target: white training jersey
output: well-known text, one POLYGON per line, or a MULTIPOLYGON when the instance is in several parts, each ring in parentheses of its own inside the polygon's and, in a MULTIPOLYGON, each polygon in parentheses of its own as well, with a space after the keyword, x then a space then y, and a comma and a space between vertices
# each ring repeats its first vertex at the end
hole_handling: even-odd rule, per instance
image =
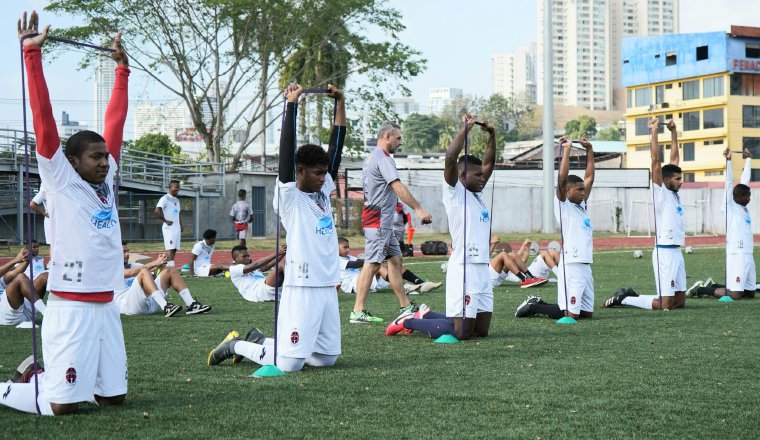
MULTIPOLYGON (((752 220, 747 207, 736 203, 733 198, 733 178, 731 161, 729 159, 726 166, 726 205, 728 209, 727 214, 727 245, 726 250, 727 254, 753 254, 753 243, 752 220)), ((751 159, 747 159, 745 164, 740 183, 747 185, 749 184, 751 173, 751 159)))
POLYGON ((561 223, 563 235, 563 258, 566 263, 584 263, 589 264, 593 263, 593 231, 591 222, 587 210, 587 204, 584 200, 581 204, 576 204, 567 199, 562 203, 555 194, 554 199, 554 211, 557 222, 560 222, 560 211, 562 219, 561 223))
POLYGON ((35 279, 44 272, 46 271, 44 261, 44 257, 40 256, 33 257, 24 273, 25 273, 28 278, 32 278, 31 274, 33 269, 33 279, 35 279))
POLYGON ((171 195, 167 193, 162 196, 156 206, 157 208, 161 208, 165 219, 173 222, 173 225, 179 226, 180 208, 180 202, 178 198, 171 195))
POLYGON ((491 217, 487 206, 482 199, 482 193, 475 193, 465 189, 464 185, 458 180, 455 187, 451 187, 444 179, 442 189, 442 195, 443 204, 447 214, 449 230, 452 238, 452 252, 449 261, 464 264, 465 249, 467 264, 478 263, 490 263, 490 235, 491 217), (464 215, 465 198, 467 203, 466 210, 466 223, 464 215))
POLYGON ((38 193, 34 196, 32 200, 35 204, 40 205, 42 205, 45 211, 47 211, 47 204, 46 191, 44 185, 40 185, 40 189, 38 193))
POLYGON ((211 257, 214 250, 214 246, 206 244, 205 240, 201 240, 194 245, 191 252, 197 257, 194 263, 194 271, 197 271, 200 266, 211 264, 211 257))
POLYGON ((670 190, 663 185, 658 185, 652 181, 652 190, 655 202, 657 238, 656 245, 672 245, 683 246, 685 241, 685 223, 684 210, 679 197, 678 193, 670 190))
POLYGON ((347 281, 352 279, 356 274, 360 273, 361 268, 347 268, 347 263, 358 260, 357 258, 348 254, 346 257, 339 257, 339 258, 341 285, 347 281))
POLYGON ((339 258, 337 252, 338 245, 336 232, 333 220, 333 213, 329 196, 336 186, 328 173, 321 191, 314 193, 303 192, 296 188, 296 182, 283 183, 278 180, 273 201, 273 206, 287 232, 286 240, 287 244, 286 266, 283 286, 304 286, 313 287, 336 286, 340 283, 339 258))
MULTIPOLYGON (((126 278, 125 276, 123 279, 123 284, 119 290, 115 291, 115 297, 119 297, 122 293, 123 294, 131 287, 135 280, 137 276, 126 278)), ((144 266, 139 263, 127 263, 123 265, 124 270, 144 266)))
POLYGON ((238 289, 239 293, 245 297, 245 292, 253 288, 258 281, 265 279, 265 275, 258 269, 247 273, 242 272, 245 266, 244 264, 236 264, 229 267, 230 277, 233 284, 238 289))
POLYGON ((110 292, 119 289, 123 281, 123 256, 121 243, 122 239, 113 189, 114 175, 118 167, 112 155, 108 158, 110 167, 104 183, 96 188, 78 175, 59 147, 50 160, 38 154, 38 164, 42 181, 45 187, 51 222, 52 248, 47 289, 54 292, 87 293, 110 292))

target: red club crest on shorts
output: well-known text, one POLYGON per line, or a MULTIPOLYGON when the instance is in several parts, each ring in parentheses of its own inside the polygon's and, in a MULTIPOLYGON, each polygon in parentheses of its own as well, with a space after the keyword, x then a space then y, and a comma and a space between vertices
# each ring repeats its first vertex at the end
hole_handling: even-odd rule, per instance
POLYGON ((573 305, 577 304, 576 303, 576 298, 575 296, 571 296, 570 300, 570 304, 573 305))
POLYGON ((673 280, 671 280, 671 287, 674 288, 675 286, 675 281, 673 280))
POLYGON ((75 368, 73 367, 69 367, 66 371, 65 377, 66 379, 67 384, 71 385, 71 386, 75 385, 77 378, 77 373, 75 368))
POLYGON ((291 332, 290 338, 291 344, 295 345, 298 344, 298 343, 300 339, 299 334, 297 330, 295 330, 291 332))
POLYGON ((470 304, 471 299, 470 295, 465 295, 465 304, 468 305, 470 304))
POLYGON ((739 283, 740 282, 740 278, 738 275, 736 278, 736 282, 739 283))

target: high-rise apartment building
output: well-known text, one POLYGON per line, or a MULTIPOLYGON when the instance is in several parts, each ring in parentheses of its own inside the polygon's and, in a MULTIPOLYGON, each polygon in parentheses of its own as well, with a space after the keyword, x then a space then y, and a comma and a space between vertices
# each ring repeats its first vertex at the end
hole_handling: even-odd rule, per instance
POLYGON ((138 105, 134 111, 134 123, 135 139, 138 139, 144 135, 150 133, 163 133, 176 142, 177 134, 182 132, 189 127, 193 127, 192 120, 188 110, 184 102, 180 101, 171 101, 159 106, 151 104, 138 105))
MULTIPOLYGON (((583 107, 593 110, 625 109, 624 94, 621 84, 622 59, 621 54, 621 42, 624 37, 661 34, 678 32, 678 0, 552 0, 552 44, 553 58, 554 102, 563 105, 583 107)), ((538 1, 537 27, 538 31, 536 65, 537 100, 539 104, 544 101, 543 83, 544 79, 544 1, 538 1)))
POLYGON ((535 80, 536 54, 536 43, 520 47, 513 52, 495 54, 491 56, 492 64, 492 92, 507 97, 511 97, 531 103, 536 103, 536 84, 535 80))
POLYGON ((463 92, 462 89, 447 87, 443 87, 441 88, 437 88, 429 89, 428 113, 437 115, 441 113, 445 107, 451 103, 455 99, 462 96, 463 92))
POLYGON ((95 67, 94 78, 93 128, 93 131, 102 135, 104 126, 105 114, 115 81, 115 69, 116 65, 114 61, 108 57, 100 56, 95 67))

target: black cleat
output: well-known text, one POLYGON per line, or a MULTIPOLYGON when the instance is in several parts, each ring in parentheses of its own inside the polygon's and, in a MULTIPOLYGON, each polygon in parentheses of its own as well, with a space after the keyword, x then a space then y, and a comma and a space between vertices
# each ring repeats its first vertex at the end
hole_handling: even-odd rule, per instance
POLYGON ((186 315, 200 314, 205 313, 211 310, 213 308, 209 305, 204 305, 198 302, 199 301, 195 301, 188 306, 187 305, 186 315))
POLYGON ((240 340, 238 331, 232 330, 223 340, 220 344, 209 353, 207 363, 210 366, 217 365, 227 359, 231 358, 235 354, 232 348, 232 341, 236 341, 240 340))
POLYGON ((521 318, 536 315, 531 309, 533 304, 538 304, 544 302, 540 296, 530 295, 520 304, 516 310, 515 315, 516 318, 521 318))
POLYGON ((182 306, 176 305, 168 302, 164 308, 164 316, 167 317, 171 317, 177 314, 182 308, 182 306))
POLYGON ((640 295, 631 288, 621 288, 616 291, 616 293, 605 301, 603 307, 607 308, 614 307, 619 307, 623 305, 622 302, 626 297, 637 297, 640 295))
MULTIPOLYGON (((259 331, 256 327, 252 327, 246 334, 245 341, 258 344, 263 344, 264 338, 265 340, 265 335, 259 331)), ((232 359, 232 363, 235 364, 242 362, 245 358, 245 357, 241 355, 235 354, 232 359)))

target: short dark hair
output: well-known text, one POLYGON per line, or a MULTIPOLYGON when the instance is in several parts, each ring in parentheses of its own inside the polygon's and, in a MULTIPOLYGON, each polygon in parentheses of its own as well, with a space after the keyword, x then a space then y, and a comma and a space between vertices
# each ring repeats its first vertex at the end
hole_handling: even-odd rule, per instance
POLYGON ((105 139, 97 133, 89 130, 84 130, 76 133, 67 139, 64 149, 64 154, 67 158, 72 157, 77 157, 79 158, 90 145, 96 143, 105 143, 105 139))
POLYGON ((38 241, 33 239, 32 241, 31 239, 31 244, 38 244, 39 246, 39 242, 38 241))
POLYGON ((469 154, 465 155, 463 155, 458 158, 457 165, 460 167, 464 166, 465 163, 470 164, 468 165, 482 166, 482 160, 477 157, 473 155, 469 154))
POLYGON ((319 165, 323 165, 325 166, 329 165, 329 158, 324 149, 320 146, 312 144, 305 144, 298 148, 295 159, 296 164, 311 167, 319 165))
POLYGON ((126 246, 129 244, 125 241, 123 241, 121 242, 122 246, 126 246))
POLYGON ((576 175, 572 174, 569 174, 567 178, 567 183, 572 185, 579 184, 583 184, 584 182, 582 178, 576 175))
POLYGON ((243 198, 245 197, 247 193, 245 189, 240 189, 238 192, 238 197, 242 197, 243 198))
POLYGON ((662 166, 662 175, 664 178, 668 178, 672 177, 676 174, 681 174, 682 170, 679 166, 671 164, 667 164, 667 165, 662 166))
POLYGON ((340 243, 344 243, 348 244, 349 242, 350 241, 346 238, 342 236, 339 236, 337 239, 338 242, 340 243))
POLYGON ((212 229, 208 229, 203 232, 203 238, 206 239, 216 238, 217 234, 217 231, 212 229))
POLYGON ((734 198, 747 195, 751 193, 750 187, 744 184, 738 183, 733 189, 733 196, 734 198))
POLYGON ((246 251, 248 250, 246 246, 238 245, 237 245, 233 247, 231 251, 231 254, 234 260, 235 255, 240 252, 246 251))
POLYGON ((173 180, 175 179, 171 180, 170 181, 168 185, 168 186, 177 185, 175 186, 180 186, 180 181, 178 180, 173 180))

